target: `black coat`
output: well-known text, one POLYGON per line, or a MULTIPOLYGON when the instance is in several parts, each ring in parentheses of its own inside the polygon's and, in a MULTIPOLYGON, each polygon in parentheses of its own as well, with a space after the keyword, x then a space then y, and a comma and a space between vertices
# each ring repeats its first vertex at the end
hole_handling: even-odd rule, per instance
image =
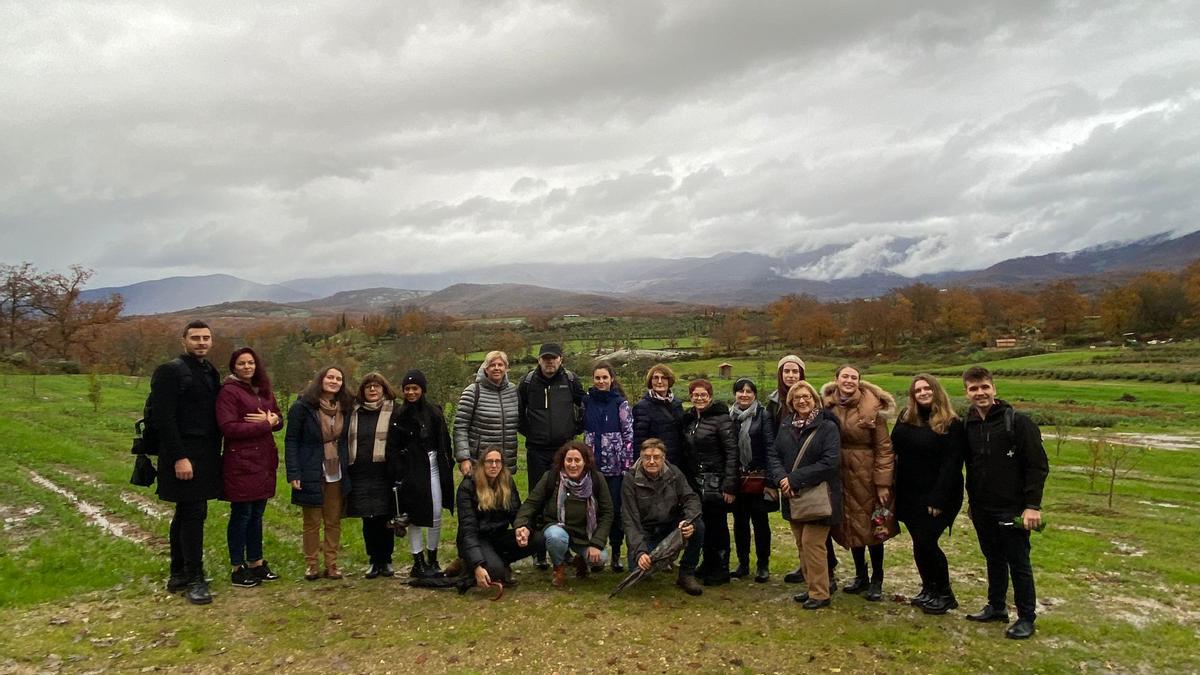
MULTIPOLYGON (((761 405, 750 421, 749 435, 751 447, 751 462, 743 467, 740 460, 740 445, 738 452, 739 468, 742 473, 750 471, 766 471, 769 451, 774 444, 775 440, 777 425, 768 409, 761 405)), ((733 424, 735 445, 740 437, 741 424, 731 417, 733 424)))
POLYGON ((512 529, 521 503, 515 482, 509 477, 511 494, 509 501, 503 509, 480 511, 475 483, 472 477, 466 476, 460 484, 457 491, 458 524, 457 543, 458 554, 465 562, 470 570, 485 563, 480 541, 493 540, 512 529))
POLYGON ((169 362, 158 366, 151 379, 150 398, 153 425, 159 439, 157 494, 163 500, 174 502, 191 502, 218 498, 222 489, 220 455, 221 438, 216 418, 216 398, 220 388, 220 379, 216 369, 207 361, 184 354, 179 357, 192 374, 187 389, 181 389, 184 379, 178 366, 169 362), (193 478, 185 481, 176 478, 174 463, 180 459, 189 459, 192 465, 193 478))
POLYGON ((966 445, 965 428, 961 420, 955 419, 944 434, 937 434, 927 423, 919 426, 898 421, 892 430, 891 438, 896 461, 895 491, 896 495, 896 514, 899 520, 906 522, 924 519, 930 507, 941 510, 940 520, 951 523, 961 508, 963 497, 962 463, 966 445))
POLYGON ((653 398, 647 393, 632 407, 633 423, 633 443, 635 455, 640 454, 642 443, 649 438, 657 438, 663 442, 666 447, 667 461, 677 466, 682 462, 683 452, 683 443, 680 422, 684 415, 681 402, 677 400, 665 401, 653 398))
POLYGON ((1044 486, 1049 470, 1039 427, 1026 415, 1013 411, 1011 415, 1011 432, 1005 420, 1007 410, 1013 410, 1005 401, 997 400, 989 410, 986 419, 980 419, 974 408, 970 411, 966 422, 967 448, 967 493, 974 513, 984 512, 1005 518, 1014 518, 1026 508, 1041 508, 1044 486))
POLYGON ((699 477, 701 473, 715 473, 721 475, 721 491, 735 496, 738 491, 739 476, 738 467, 738 447, 727 405, 720 402, 713 402, 698 415, 693 407, 680 421, 683 443, 683 455, 681 468, 696 492, 702 495, 699 477))
MULTIPOLYGON (((299 398, 289 409, 285 438, 285 468, 287 481, 300 480, 301 486, 299 490, 292 488, 291 503, 301 506, 319 506, 323 505, 324 463, 324 442, 319 418, 320 410, 299 398)), ((344 498, 351 493, 351 482, 347 464, 348 460, 346 438, 349 424, 343 423, 343 430, 338 443, 338 453, 341 465, 341 490, 344 498)))
POLYGON ((452 469, 455 465, 449 433, 443 414, 423 398, 417 404, 403 403, 398 414, 398 424, 393 433, 389 432, 389 443, 395 442, 396 453, 391 453, 396 459, 396 474, 402 485, 401 491, 403 504, 412 524, 423 527, 432 526, 434 514, 431 483, 432 472, 428 452, 435 453, 441 491, 441 508, 454 510, 455 500, 452 469))
MULTIPOLYGON (((772 450, 768 457, 769 461, 768 477, 770 482, 777 486, 786 477, 793 492, 825 482, 829 486, 832 509, 832 517, 813 522, 829 525, 840 521, 842 506, 840 460, 841 433, 837 418, 827 410, 822 409, 815 420, 800 431, 790 424, 781 425, 772 450), (793 467, 803 445, 810 436, 814 437, 798 466, 793 467)), ((787 498, 781 496, 783 514, 787 514, 787 498)))
POLYGON ((524 376, 518 386, 518 429, 526 438, 526 446, 544 450, 556 450, 583 431, 582 406, 584 391, 576 375, 561 366, 552 378, 545 378, 538 367, 524 376))
MULTIPOLYGON (((346 438, 348 443, 355 443, 356 456, 354 462, 349 464, 349 476, 355 488, 347 497, 347 515, 357 517, 395 515, 395 508, 392 488, 396 478, 394 474, 396 463, 388 456, 399 450, 389 443, 382 462, 373 461, 375 434, 380 411, 358 409, 357 439, 346 438)), ((389 440, 399 425, 399 407, 393 409, 387 432, 389 440)))

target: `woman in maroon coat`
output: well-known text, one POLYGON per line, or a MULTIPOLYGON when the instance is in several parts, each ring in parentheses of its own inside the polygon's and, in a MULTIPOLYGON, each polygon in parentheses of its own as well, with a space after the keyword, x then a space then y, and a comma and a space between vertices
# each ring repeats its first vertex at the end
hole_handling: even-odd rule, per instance
POLYGON ((282 419, 264 366, 252 348, 244 347, 232 352, 229 363, 230 375, 225 379, 216 401, 217 422, 224 438, 224 450, 222 456, 223 498, 231 503, 230 521, 226 532, 232 569, 231 580, 236 587, 252 587, 277 578, 263 558, 262 529, 263 515, 268 499, 275 495, 278 452, 272 432, 282 428, 282 419))

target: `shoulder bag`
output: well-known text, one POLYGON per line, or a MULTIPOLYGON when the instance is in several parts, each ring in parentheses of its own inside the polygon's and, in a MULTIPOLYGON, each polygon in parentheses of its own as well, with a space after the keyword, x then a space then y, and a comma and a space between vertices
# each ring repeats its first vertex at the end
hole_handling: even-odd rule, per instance
MULTIPOLYGON (((824 481, 815 485, 799 490, 794 490, 793 496, 786 498, 786 516, 788 520, 803 522, 818 520, 830 517, 832 513, 832 505, 830 497, 828 484, 824 481)), ((818 431, 815 431, 805 440, 792 467, 792 472, 797 468, 818 431)))

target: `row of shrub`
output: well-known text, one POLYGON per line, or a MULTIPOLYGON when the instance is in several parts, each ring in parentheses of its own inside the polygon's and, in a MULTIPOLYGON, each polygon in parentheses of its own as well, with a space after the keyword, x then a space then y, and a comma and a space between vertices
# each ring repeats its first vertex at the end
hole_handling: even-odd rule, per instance
MULTIPOLYGON (((990 371, 997 377, 1015 377, 1064 381, 1097 380, 1119 380, 1170 383, 1200 383, 1200 371, 1181 370, 1172 372, 1160 372, 1134 371, 1120 372, 1079 369, 1072 370, 1025 368, 995 368, 990 371)), ((944 378, 961 377, 963 371, 939 369, 932 372, 935 376, 944 378)), ((920 371, 909 369, 894 369, 893 374, 899 376, 915 376, 920 371)))

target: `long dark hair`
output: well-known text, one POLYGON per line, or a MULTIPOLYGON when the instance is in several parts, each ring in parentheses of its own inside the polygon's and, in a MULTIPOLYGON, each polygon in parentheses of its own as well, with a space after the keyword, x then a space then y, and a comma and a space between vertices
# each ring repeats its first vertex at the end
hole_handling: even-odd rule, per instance
POLYGON ((339 405, 342 411, 350 413, 354 402, 350 390, 347 373, 343 368, 337 366, 329 365, 318 371, 314 377, 299 395, 299 399, 314 407, 319 407, 322 390, 323 379, 330 370, 338 370, 343 376, 342 388, 335 394, 334 399, 339 405))
POLYGON ((230 373, 236 375, 234 369, 235 364, 239 356, 246 354, 251 355, 255 362, 255 371, 249 383, 258 391, 259 395, 265 398, 269 398, 272 392, 271 382, 266 370, 264 362, 254 350, 250 346, 245 346, 233 351, 229 359, 228 366, 230 373))
POLYGON ((623 398, 626 398, 626 395, 617 379, 617 375, 614 367, 606 361, 600 361, 595 364, 592 369, 593 374, 598 370, 602 369, 607 371, 611 379, 611 383, 610 390, 618 394, 623 398))

